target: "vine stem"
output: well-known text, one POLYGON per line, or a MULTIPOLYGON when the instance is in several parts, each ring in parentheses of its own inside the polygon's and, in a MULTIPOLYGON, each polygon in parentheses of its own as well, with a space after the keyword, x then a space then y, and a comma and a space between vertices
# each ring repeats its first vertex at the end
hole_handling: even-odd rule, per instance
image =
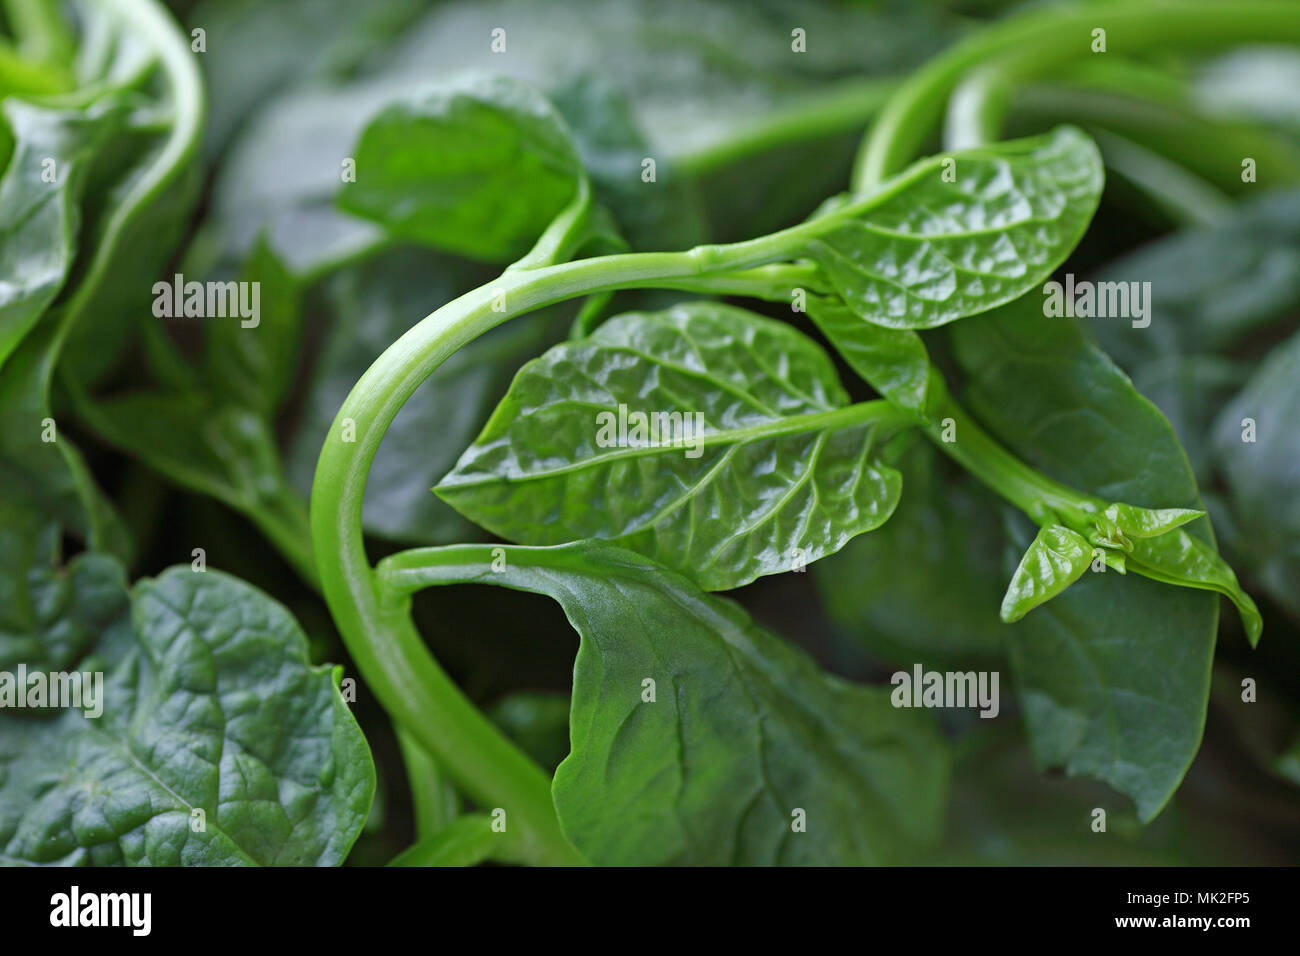
POLYGON ((507 811, 507 835, 500 858, 535 864, 575 864, 583 861, 561 833, 550 796, 549 778, 478 710, 432 658, 409 617, 409 600, 385 594, 366 555, 362 530, 362 505, 368 472, 387 428, 413 391, 454 352, 508 319, 570 298, 630 287, 652 287, 665 282, 681 288, 690 277, 760 266, 788 253, 789 238, 779 234, 728 246, 704 246, 684 252, 612 255, 540 268, 508 270, 496 280, 444 305, 392 344, 361 377, 341 407, 322 448, 313 483, 311 506, 312 541, 326 602, 360 672, 395 722, 409 731, 463 791, 483 807, 507 811))
POLYGON ((948 122, 949 141, 967 145, 988 140, 1000 124, 1007 84, 1091 53, 1092 29, 1106 30, 1106 55, 1137 52, 1158 46, 1223 45, 1237 42, 1272 41, 1300 36, 1300 20, 1291 4, 1264 0, 1207 0, 1194 3, 1094 3, 1068 9, 1051 7, 1016 16, 970 35, 912 75, 889 101, 865 141, 855 164, 853 190, 865 191, 907 163, 934 128, 955 88, 964 78, 970 82, 954 98, 948 122))

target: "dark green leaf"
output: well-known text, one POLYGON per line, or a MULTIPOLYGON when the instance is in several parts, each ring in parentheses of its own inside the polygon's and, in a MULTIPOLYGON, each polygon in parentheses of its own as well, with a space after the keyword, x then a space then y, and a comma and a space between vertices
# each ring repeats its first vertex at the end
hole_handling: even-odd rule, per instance
POLYGON ((126 581, 120 564, 108 555, 92 552, 79 553, 66 567, 60 567, 60 528, 56 522, 48 521, 31 509, 10 504, 0 508, 0 671, 12 672, 20 662, 32 668, 60 671, 70 669, 125 613, 127 602, 126 581))
POLYGON ((1213 429, 1214 451, 1228 490, 1231 513, 1240 530, 1238 541, 1261 584, 1277 600, 1300 615, 1300 481, 1300 438, 1294 417, 1300 405, 1300 333, 1270 352, 1244 390, 1222 411, 1213 429))
POLYGON ((227 400, 271 418, 276 413, 298 367, 303 288, 265 242, 258 242, 239 276, 239 281, 258 284, 258 317, 255 325, 247 324, 249 320, 232 318, 216 319, 207 324, 206 374, 212 391, 227 400))
POLYGON ((841 552, 817 563, 812 569, 826 610, 836 624, 892 663, 909 665, 920 660, 929 668, 1001 656, 1009 633, 998 617, 998 603, 1006 581, 1000 565, 1003 544, 998 515, 998 500, 974 482, 947 474, 936 450, 923 441, 908 451, 899 463, 904 490, 896 512, 881 529, 850 541, 841 552))
POLYGON ((1136 378, 1147 363, 1175 356, 1221 351, 1254 331, 1300 306, 1300 191, 1272 192, 1241 203, 1221 225, 1179 232, 1142 248, 1104 267, 1092 278, 1098 281, 1149 282, 1149 325, 1137 327, 1122 319, 1097 319, 1089 322, 1102 347, 1136 378))
POLYGON ((209 495, 248 516, 281 550, 310 583, 315 580, 305 502, 287 483, 271 429, 263 416, 234 404, 227 404, 203 392, 142 391, 111 398, 79 401, 79 413, 103 440, 136 457, 181 486, 209 495))
POLYGON ((72 707, 50 721, 0 716, 0 859, 12 863, 200 865, 329 865, 341 863, 365 821, 376 781, 365 739, 338 691, 338 671, 308 665, 306 639, 288 611, 256 589, 219 572, 173 568, 154 580, 138 582, 132 596, 130 626, 109 630, 80 671, 103 671, 103 716, 91 717, 72 707))
POLYGON ((58 329, 46 322, 25 338, 0 371, 0 480, 10 504, 57 522, 64 529, 87 542, 95 550, 104 551, 125 559, 131 547, 126 533, 112 506, 97 485, 80 452, 62 430, 65 423, 53 417, 47 397, 57 355, 58 329))
MULTIPOLYGON (((1217 597, 1110 570, 1091 574, 1008 630, 1011 661, 1036 763, 1100 778, 1135 800, 1142 820, 1153 819, 1177 788, 1201 741, 1218 616, 1217 597)), ((1136 392, 1128 378, 1067 319, 1045 320, 1032 297, 1025 302, 951 327, 957 358, 971 379, 965 399, 991 432, 1015 453, 1059 481, 1107 501, 1123 501, 1142 507, 1178 506, 1201 510, 1194 479, 1174 432, 1157 409, 1136 392)), ((1206 518, 1185 525, 1190 533, 1212 542, 1206 518)), ((1036 530, 1020 529, 1012 542, 1026 548, 1036 530)))
POLYGON ((649 251, 683 249, 707 241, 708 227, 697 191, 691 182, 675 172, 669 159, 657 161, 655 182, 643 182, 643 160, 653 152, 637 124, 629 95, 603 74, 593 73, 576 76, 571 82, 553 91, 550 97, 572 131, 582 164, 591 180, 596 200, 611 209, 633 249, 649 251))
POLYGON ((938 835, 949 771, 946 749, 927 714, 892 707, 888 689, 855 686, 822 671, 810 657, 754 624, 736 603, 702 593, 687 580, 620 548, 589 542, 551 549, 505 548, 505 570, 490 572, 491 551, 479 549, 484 563, 457 566, 439 581, 470 580, 547 594, 559 602, 582 640, 575 665, 570 731, 573 750, 557 770, 553 791, 562 827, 573 844, 593 863, 605 865, 818 865, 900 862, 938 835))

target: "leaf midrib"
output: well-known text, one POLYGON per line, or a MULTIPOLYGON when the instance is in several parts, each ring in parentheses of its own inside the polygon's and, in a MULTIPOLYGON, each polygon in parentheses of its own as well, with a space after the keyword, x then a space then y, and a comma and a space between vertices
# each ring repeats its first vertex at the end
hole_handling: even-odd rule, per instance
POLYGON ((741 445, 768 438, 792 434, 827 432, 854 425, 871 423, 886 402, 870 401, 824 411, 785 417, 745 427, 705 432, 700 439, 663 441, 641 445, 622 446, 607 453, 575 461, 558 467, 503 475, 490 473, 481 478, 454 481, 455 472, 437 486, 437 491, 451 491, 517 481, 541 480, 600 466, 617 461, 680 451, 689 447, 708 447, 722 445, 741 445))

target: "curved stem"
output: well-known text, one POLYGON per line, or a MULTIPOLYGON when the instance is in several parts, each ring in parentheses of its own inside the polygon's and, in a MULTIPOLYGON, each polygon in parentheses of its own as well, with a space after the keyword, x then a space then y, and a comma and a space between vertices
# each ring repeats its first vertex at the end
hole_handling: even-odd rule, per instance
POLYGON ((760 152, 783 146, 860 130, 877 114, 900 83, 898 79, 873 77, 848 80, 833 84, 765 115, 761 120, 736 129, 707 148, 671 157, 677 170, 687 176, 699 177, 760 152))
MULTIPOLYGON (((1017 89, 1013 107, 1017 118, 1026 117, 1031 124, 1069 122, 1117 135, 1175 164, 1212 187, 1229 194, 1242 191, 1240 159, 1250 156, 1269 171, 1269 181, 1280 185, 1300 181, 1300 150, 1282 136, 1261 128, 1202 115, 1185 105, 1092 86, 1029 83, 1017 89)), ((1094 69, 1092 76, 1100 80, 1108 79, 1094 69)))
POLYGON ((970 86, 955 100, 962 113, 948 124, 965 138, 985 137, 998 124, 1007 84, 1091 53, 1094 28, 1106 30, 1106 54, 1135 52, 1158 46, 1202 45, 1219 46, 1240 42, 1300 39, 1300 19, 1294 6, 1266 0, 1208 0, 1192 4, 1159 2, 1140 5, 1105 2, 1069 8, 1053 7, 1014 17, 969 36, 913 74, 889 102, 868 135, 855 164, 853 187, 857 192, 869 188, 904 166, 933 130, 953 89, 974 69, 970 86))
POLYGON ((367 475, 384 434, 409 395, 448 357, 481 334, 511 318, 572 297, 759 265, 786 252, 790 241, 778 235, 731 246, 706 246, 685 252, 607 256, 530 270, 508 270, 500 278, 441 307, 388 348, 360 379, 344 403, 322 447, 313 485, 311 508, 312 536, 324 594, 338 628, 363 676, 398 725, 405 726, 465 793, 484 806, 505 808, 513 824, 502 844, 505 858, 534 863, 574 863, 582 861, 560 832, 550 797, 548 776, 479 712, 432 658, 408 616, 409 602, 383 601, 363 543, 361 515, 367 475))
MULTIPOLYGON (((1075 526, 1087 526, 1089 515, 1099 513, 1105 505, 1100 500, 1048 478, 1021 461, 995 441, 945 392, 934 395, 927 435, 941 449, 987 486, 1041 525, 1055 514, 1075 526), (952 440, 946 436, 951 430, 952 440)), ((942 377, 935 368, 931 381, 937 389, 942 389, 942 377)))

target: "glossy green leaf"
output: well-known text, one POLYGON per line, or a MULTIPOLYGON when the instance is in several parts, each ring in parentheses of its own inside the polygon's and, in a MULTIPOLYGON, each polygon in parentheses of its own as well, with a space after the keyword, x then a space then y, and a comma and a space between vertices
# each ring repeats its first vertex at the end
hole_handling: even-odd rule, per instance
POLYGON ((1063 526, 1051 525, 1041 528, 1015 570, 1001 604, 1000 617, 1007 622, 1017 621, 1029 611, 1058 595, 1081 577, 1087 571, 1092 559, 1093 546, 1081 535, 1063 526))
POLYGON ((1115 523, 1121 532, 1130 537, 1139 538, 1150 538, 1158 536, 1205 515, 1202 510, 1169 508, 1163 509, 1146 509, 1123 503, 1114 503, 1107 506, 1104 512, 1106 518, 1115 523))
POLYGON ((920 335, 909 329, 891 329, 865 320, 836 300, 810 296, 808 300, 808 315, 852 369, 884 397, 904 409, 925 415, 930 373, 930 359, 920 335))
POLYGON ((563 343, 523 368, 482 434, 435 490, 458 511, 495 533, 521 543, 546 545, 590 538, 612 539, 686 574, 710 591, 739 586, 757 577, 809 563, 842 547, 848 540, 885 522, 897 504, 901 483, 897 472, 873 459, 873 445, 903 422, 882 403, 851 406, 821 348, 788 326, 727 305, 693 303, 657 313, 629 313, 609 320, 587 339, 563 343))
POLYGON ((1048 135, 924 159, 865 196, 844 196, 795 232, 809 238, 804 252, 821 266, 845 304, 868 321, 894 329, 929 329, 1007 303, 1042 283, 1073 249, 1085 231, 1099 200, 1103 181, 1101 160, 1094 143, 1078 129, 1062 126, 1048 135))
POLYGON ((48 720, 6 715, 0 718, 0 859, 12 863, 200 865, 328 865, 341 863, 365 821, 376 781, 365 739, 338 691, 338 670, 308 665, 306 638, 288 612, 257 589, 219 572, 173 568, 156 579, 138 582, 131 598, 130 625, 108 629, 90 656, 77 663, 78 671, 103 672, 103 715, 94 718, 73 707, 48 720))
MULTIPOLYGON (((1064 767, 1069 773, 1095 776, 1133 798, 1143 821, 1153 819, 1177 788, 1201 741, 1218 618, 1218 597, 1111 570, 1086 575, 1071 588, 1008 629, 1010 656, 1033 754, 1040 767, 1064 767)), ((1069 319, 1044 320, 1032 296, 1026 302, 951 327, 956 356, 970 379, 964 401, 1003 444, 1051 477, 1101 499, 1157 508, 1174 506, 1200 510, 1195 481, 1175 434, 1159 411, 1134 390, 1130 381, 1069 319)), ((1202 517, 1173 532, 1212 541, 1207 521, 1202 517)), ((1027 548, 1036 529, 1021 521, 1012 543, 1027 548)))
POLYGON ((337 198, 341 209, 381 224, 393 235, 480 260, 507 262, 521 257, 576 193, 583 173, 573 141, 559 114, 541 95, 527 86, 500 76, 469 75, 415 93, 385 107, 367 124, 355 149, 357 181, 345 183, 337 198))
POLYGON ((1129 568, 1170 584, 1213 591, 1230 599, 1238 609, 1248 638, 1252 646, 1257 645, 1263 626, 1262 617, 1253 600, 1243 591, 1233 571, 1212 545, 1181 530, 1176 530, 1156 537, 1134 540, 1128 559, 1129 568))
POLYGON ((917 846, 935 839, 943 810, 949 764, 945 747, 928 714, 892 706, 888 689, 856 686, 823 672, 810 657, 754 624, 738 604, 703 593, 689 581, 623 549, 597 541, 545 549, 505 547, 504 570, 488 572, 492 551, 483 545, 465 556, 483 559, 437 569, 437 583, 469 580, 547 594, 559 602, 582 640, 575 665, 570 729, 571 752, 558 769, 552 789, 564 834, 591 862, 604 865, 853 865, 906 861, 917 846))

